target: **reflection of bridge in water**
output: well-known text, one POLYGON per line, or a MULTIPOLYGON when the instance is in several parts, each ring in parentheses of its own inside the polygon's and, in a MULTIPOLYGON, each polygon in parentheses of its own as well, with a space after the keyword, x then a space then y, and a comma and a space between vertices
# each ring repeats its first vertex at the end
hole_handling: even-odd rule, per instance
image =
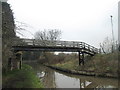
MULTIPOLYGON (((52 84, 57 86, 58 85, 58 87, 56 88, 61 88, 61 86, 68 88, 70 87, 73 88, 95 88, 93 89, 98 88, 100 89, 101 87, 101 89, 106 88, 114 88, 118 87, 118 83, 116 79, 102 78, 93 77, 87 76, 77 75, 73 75, 59 71, 56 71, 55 69, 54 73, 52 73, 54 77, 53 76, 53 80, 56 82, 52 82, 54 83, 52 84), (61 85, 58 84, 63 84, 61 85)), ((45 78, 47 78, 46 76, 45 78)))
POLYGON ((93 56, 98 53, 99 53, 99 49, 96 48, 88 44, 83 42, 67 41, 48 41, 44 40, 44 41, 33 39, 15 39, 14 41, 14 45, 12 47, 15 52, 20 51, 56 51, 71 52, 78 52, 79 54, 79 64, 82 64, 80 63, 84 64, 84 54, 87 54, 93 56))
POLYGON ((55 75, 58 76, 56 75, 60 76, 59 75, 63 78, 64 83, 65 82, 67 81, 64 81, 68 79, 68 83, 70 83, 66 86, 72 87, 71 86, 68 85, 72 85, 72 84, 76 86, 73 86, 73 87, 78 88, 78 87, 81 88, 95 88, 93 89, 97 88, 101 89, 99 88, 113 88, 118 87, 118 80, 117 79, 103 78, 90 76, 78 75, 72 75, 61 71, 55 70, 55 75))

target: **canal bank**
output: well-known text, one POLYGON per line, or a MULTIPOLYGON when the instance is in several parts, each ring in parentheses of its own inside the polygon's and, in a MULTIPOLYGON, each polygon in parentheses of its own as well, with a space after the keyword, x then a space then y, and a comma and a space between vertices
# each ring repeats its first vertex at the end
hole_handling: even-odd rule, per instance
POLYGON ((114 78, 110 78, 94 77, 92 76, 78 75, 68 73, 58 70, 53 69, 37 63, 32 63, 34 62, 30 63, 30 61, 28 64, 33 67, 34 71, 35 71, 37 76, 38 76, 42 83, 45 89, 46 88, 118 88, 118 80, 114 78))
POLYGON ((119 73, 118 64, 118 58, 117 58, 120 53, 116 52, 112 53, 106 54, 98 54, 92 57, 88 57, 86 56, 85 60, 85 64, 83 65, 79 65, 78 59, 70 57, 66 60, 53 64, 49 65, 50 64, 44 64, 47 66, 53 69, 59 70, 65 72, 72 74, 82 75, 89 76, 99 77, 110 78, 116 78, 117 80, 118 76, 118 71, 119 73))
POLYGON ((71 74, 80 75, 90 76, 101 77, 109 78, 113 78, 117 79, 119 77, 111 75, 110 73, 106 73, 102 74, 100 73, 96 73, 92 71, 81 71, 71 70, 59 67, 52 65, 54 66, 50 65, 44 65, 50 68, 64 72, 71 74))
POLYGON ((24 64, 23 65, 21 70, 16 69, 16 70, 9 71, 5 73, 3 73, 2 78, 2 86, 3 90, 5 88, 43 88, 43 86, 41 82, 37 76, 36 75, 32 67, 28 65, 24 64))

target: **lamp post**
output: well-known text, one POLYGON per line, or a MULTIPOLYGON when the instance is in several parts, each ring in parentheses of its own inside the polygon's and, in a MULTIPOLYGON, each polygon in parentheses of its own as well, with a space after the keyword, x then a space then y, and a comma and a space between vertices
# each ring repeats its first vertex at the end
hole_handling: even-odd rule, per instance
POLYGON ((112 34, 113 41, 112 44, 112 53, 114 50, 114 36, 113 27, 113 23, 112 16, 113 18, 112 14, 110 17, 111 17, 111 22, 112 34))

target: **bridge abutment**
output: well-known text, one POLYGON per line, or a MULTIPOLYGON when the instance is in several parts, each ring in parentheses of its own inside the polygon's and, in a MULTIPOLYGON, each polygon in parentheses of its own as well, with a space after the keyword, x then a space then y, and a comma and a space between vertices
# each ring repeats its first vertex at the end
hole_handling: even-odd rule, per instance
POLYGON ((17 69, 21 69, 22 67, 22 53, 20 52, 13 52, 13 54, 12 58, 9 58, 8 61, 8 67, 10 70, 17 69))

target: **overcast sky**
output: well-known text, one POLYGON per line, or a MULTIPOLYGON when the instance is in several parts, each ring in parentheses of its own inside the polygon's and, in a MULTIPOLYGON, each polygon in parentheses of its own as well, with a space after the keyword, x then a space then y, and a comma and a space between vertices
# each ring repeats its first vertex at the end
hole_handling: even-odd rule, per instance
POLYGON ((25 35, 24 38, 33 38, 33 34, 37 31, 39 30, 50 29, 60 29, 62 32, 62 39, 60 40, 78 41, 82 41, 94 46, 99 47, 99 43, 103 42, 103 41, 107 35, 110 39, 112 36, 111 31, 112 33, 111 26, 111 20, 110 15, 114 16, 113 17, 113 26, 115 39, 117 39, 118 35, 118 1, 120 0, 8 0, 8 2, 11 6, 12 9, 14 13, 15 20, 21 22, 26 23, 29 27, 25 28, 28 30, 22 33, 25 35), (32 34, 28 33, 31 32, 32 34))

